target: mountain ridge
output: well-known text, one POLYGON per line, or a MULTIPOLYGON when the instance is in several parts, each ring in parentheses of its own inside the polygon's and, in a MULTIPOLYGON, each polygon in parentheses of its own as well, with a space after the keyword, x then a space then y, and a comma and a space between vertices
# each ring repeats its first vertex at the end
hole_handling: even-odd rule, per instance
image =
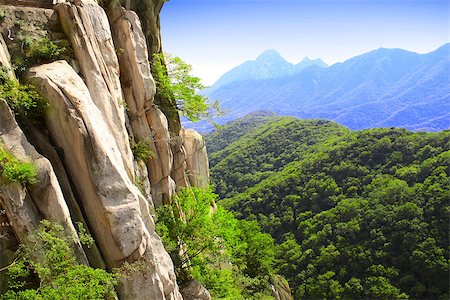
MULTIPOLYGON (((395 126, 415 130, 437 131, 450 128, 450 121, 444 117, 450 110, 450 88, 448 71, 450 67, 450 44, 446 44, 427 54, 421 54, 401 49, 380 48, 354 57, 343 62, 324 67, 317 63, 292 73, 280 72, 270 78, 258 79, 236 77, 233 82, 233 73, 227 73, 221 78, 227 78, 228 83, 219 81, 203 92, 212 99, 220 101, 229 114, 213 121, 223 124, 253 111, 264 109, 271 110, 278 114, 306 118, 322 118, 332 120, 354 129, 395 126)), ((207 132, 211 127, 201 122, 197 124, 188 124, 200 131, 207 132)), ((245 68, 244 64, 237 67, 245 68)))
POLYGON ((307 56, 300 62, 296 64, 291 63, 287 61, 274 49, 264 50, 255 60, 249 60, 233 68, 221 76, 209 89, 215 89, 238 80, 261 79, 263 80, 281 77, 298 72, 307 67, 314 65, 323 67, 327 66, 320 58, 311 60, 307 56))

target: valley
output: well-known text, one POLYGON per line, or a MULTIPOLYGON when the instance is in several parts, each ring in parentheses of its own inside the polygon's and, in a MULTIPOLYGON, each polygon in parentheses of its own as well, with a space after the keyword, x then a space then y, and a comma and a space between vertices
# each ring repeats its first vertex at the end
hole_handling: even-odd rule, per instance
POLYGON ((447 216, 450 193, 450 130, 436 133, 414 132, 397 128, 353 131, 333 122, 322 120, 301 120, 290 117, 278 117, 263 113, 239 119, 205 137, 210 150, 211 176, 215 191, 220 197, 219 203, 229 209, 240 219, 257 220, 264 231, 271 234, 276 243, 275 270, 288 280, 296 299, 369 299, 444 299, 448 297, 448 254, 446 248, 449 242, 447 216))

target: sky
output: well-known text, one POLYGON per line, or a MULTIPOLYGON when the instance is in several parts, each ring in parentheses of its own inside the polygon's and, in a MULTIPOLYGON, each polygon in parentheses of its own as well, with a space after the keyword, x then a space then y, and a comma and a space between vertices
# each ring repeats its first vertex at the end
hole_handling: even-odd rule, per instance
POLYGON ((223 74, 232 68, 248 60, 254 60, 259 54, 268 49, 275 49, 287 60, 296 64, 306 56, 312 59, 320 58, 330 65, 381 47, 388 48, 400 48, 420 53, 427 53, 450 41, 450 0, 444 0, 214 0, 170 0, 164 4, 161 14, 161 25, 163 50, 179 57, 193 66, 193 74, 201 78, 204 84, 211 85, 223 74))

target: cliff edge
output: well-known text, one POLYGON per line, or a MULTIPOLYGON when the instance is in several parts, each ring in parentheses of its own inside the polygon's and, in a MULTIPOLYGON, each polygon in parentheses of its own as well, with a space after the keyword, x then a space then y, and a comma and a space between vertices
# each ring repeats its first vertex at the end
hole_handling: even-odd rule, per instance
MULTIPOLYGON (((109 270, 120 267, 126 262, 144 261, 146 266, 119 280, 118 293, 120 299, 182 299, 176 281, 173 264, 156 232, 152 213, 158 206, 169 203, 175 192, 183 187, 203 185, 208 182, 208 167, 206 150, 198 135, 190 131, 187 135, 181 125, 177 109, 173 101, 156 96, 156 89, 149 61, 153 54, 162 53, 159 16, 164 0, 131 0, 122 5, 119 0, 101 1, 101 6, 94 0, 19 1, 3 0, 0 4, 1 12, 0 61, 4 76, 14 82, 20 81, 32 84, 48 103, 38 124, 24 120, 17 122, 17 117, 4 100, 0 100, 0 147, 18 159, 34 164, 37 168, 37 179, 35 183, 12 182, 0 176, 0 206, 2 222, 11 226, 4 226, 0 240, 0 269, 10 263, 17 245, 29 243, 29 234, 36 230, 41 220, 46 219, 62 225, 72 240, 71 246, 79 263, 109 270), (26 47, 29 43, 46 39, 65 50, 59 59, 41 59, 34 61, 26 47), (95 245, 89 249, 82 247, 74 225, 78 222, 83 223, 95 240, 95 245), (132 149, 138 143, 144 143, 150 154, 144 159, 134 157, 132 149)), ((0 289, 5 288, 2 275, 0 289)))

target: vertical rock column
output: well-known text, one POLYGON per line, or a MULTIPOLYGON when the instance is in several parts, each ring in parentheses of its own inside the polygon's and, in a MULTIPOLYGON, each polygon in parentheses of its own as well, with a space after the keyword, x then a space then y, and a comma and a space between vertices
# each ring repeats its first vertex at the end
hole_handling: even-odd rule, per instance
MULTIPOLYGON (((78 240, 77 234, 71 220, 70 214, 58 181, 51 165, 49 161, 38 153, 35 149, 28 141, 16 122, 13 114, 4 100, 0 98, 0 146, 5 150, 9 152, 17 158, 35 165, 37 169, 37 182, 32 185, 23 186, 22 184, 9 182, 7 180, 0 178, 0 205, 5 212, 7 218, 11 224, 15 237, 10 236, 12 241, 16 236, 19 242, 26 245, 29 244, 29 235, 38 229, 40 219, 46 219, 61 224, 64 228, 69 237, 73 240, 72 246, 75 254, 79 262, 87 265, 87 259, 78 240)), ((0 66, 6 70, 5 73, 11 80, 15 80, 14 74, 10 63, 10 57, 2 36, 0 34, 0 66)))
POLYGON ((107 17, 103 9, 98 5, 96 0, 74 0, 73 3, 61 3, 55 6, 56 11, 59 13, 62 26, 71 43, 76 57, 79 63, 81 73, 88 88, 93 101, 102 113, 106 122, 111 129, 114 137, 120 150, 125 168, 130 178, 134 178, 132 156, 125 125, 125 117, 123 103, 123 96, 120 83, 119 74, 119 66, 115 50, 107 17))
POLYGON ((47 126, 54 142, 63 152, 64 162, 69 176, 72 180, 84 210, 106 262, 110 267, 117 266, 124 260, 136 252, 138 257, 145 251, 146 243, 144 236, 145 227, 142 222, 139 201, 140 194, 127 175, 120 150, 102 113, 94 103, 84 82, 65 61, 58 61, 53 63, 31 68, 28 74, 28 81, 37 87, 40 91, 49 101, 49 108, 45 117, 47 126))
POLYGON ((111 24, 115 44, 119 51, 119 61, 121 69, 121 79, 131 125, 135 138, 146 143, 153 152, 152 156, 148 159, 147 164, 153 198, 153 202, 158 206, 169 201, 175 190, 175 184, 171 177, 173 161, 170 145, 170 135, 166 116, 154 105, 153 100, 155 93, 155 83, 151 74, 147 48, 145 39, 140 22, 136 14, 121 7, 120 2, 115 0, 110 3, 108 14, 111 24))
POLYGON ((183 129, 181 134, 184 139, 184 146, 186 153, 186 162, 187 166, 186 171, 188 175, 189 181, 192 186, 199 187, 207 187, 209 184, 209 165, 205 142, 203 138, 199 133, 192 129, 183 129))
POLYGON ((136 269, 120 280, 119 293, 121 299, 181 299, 175 277, 173 264, 154 230, 154 222, 149 212, 147 203, 126 173, 120 150, 102 113, 95 104, 84 82, 64 60, 32 68, 27 77, 50 101, 50 108, 46 116, 46 123, 50 133, 58 147, 64 151, 64 163, 77 191, 89 224, 93 230, 97 242, 108 267, 120 267, 124 261, 134 262, 139 259, 145 266, 136 269))
MULTIPOLYGON (((170 145, 173 158, 173 162, 171 172, 171 176, 175 182, 177 189, 188 186, 185 175, 185 153, 183 147, 183 141, 180 135, 181 123, 177 108, 173 99, 164 98, 156 94, 154 102, 161 110, 167 118, 171 141, 170 145)), ((159 54, 163 52, 162 48, 160 26, 160 12, 166 0, 130 0, 130 8, 137 13, 142 24, 143 33, 147 44, 149 59, 154 54, 159 54)))
POLYGON ((38 153, 28 141, 16 122, 13 115, 5 101, 0 99, 0 143, 2 148, 21 160, 34 164, 37 169, 37 183, 25 186, 18 183, 9 182, 5 179, 0 178, 0 205, 3 207, 10 222, 15 235, 22 244, 29 245, 29 235, 37 230, 40 220, 45 219, 61 224, 64 228, 67 235, 73 241, 71 245, 78 260, 81 263, 87 264, 87 259, 78 240, 77 234, 71 220, 70 214, 55 174, 49 161, 38 153))

